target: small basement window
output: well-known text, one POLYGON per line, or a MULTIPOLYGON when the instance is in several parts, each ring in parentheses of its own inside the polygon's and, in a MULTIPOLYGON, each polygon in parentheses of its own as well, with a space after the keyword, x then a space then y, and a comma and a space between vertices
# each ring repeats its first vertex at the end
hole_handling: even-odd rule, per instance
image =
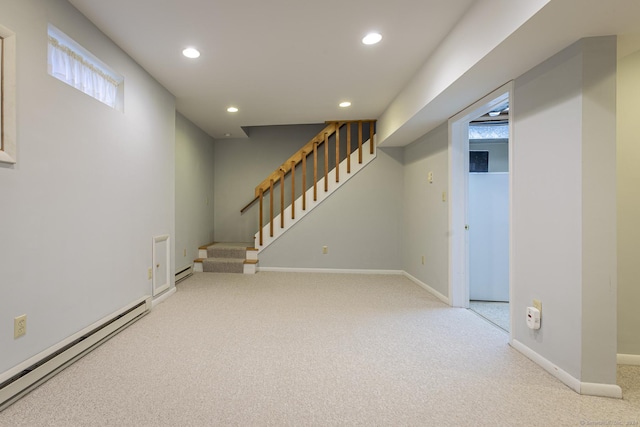
POLYGON ((52 76, 92 97, 97 100, 115 109, 123 111, 123 94, 124 78, 117 73, 80 45, 53 25, 49 24, 48 29, 48 73, 52 76))

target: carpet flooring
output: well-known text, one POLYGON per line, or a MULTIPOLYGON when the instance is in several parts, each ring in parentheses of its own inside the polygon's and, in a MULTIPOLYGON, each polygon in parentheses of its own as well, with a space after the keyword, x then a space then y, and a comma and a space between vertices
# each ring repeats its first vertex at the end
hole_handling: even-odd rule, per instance
POLYGON ((254 275, 197 273, 180 283, 176 293, 152 312, 1 413, 0 426, 476 426, 523 426, 636 425, 640 422, 639 367, 626 367, 621 374, 624 400, 579 395, 508 345, 508 335, 465 309, 450 308, 403 276, 287 273, 264 272, 254 275))

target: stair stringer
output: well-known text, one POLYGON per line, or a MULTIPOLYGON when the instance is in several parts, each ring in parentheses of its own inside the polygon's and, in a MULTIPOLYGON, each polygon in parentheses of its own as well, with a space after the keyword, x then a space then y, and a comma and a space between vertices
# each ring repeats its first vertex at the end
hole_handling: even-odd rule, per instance
POLYGON ((328 173, 328 190, 324 192, 324 175, 317 183, 317 200, 313 201, 313 186, 306 191, 306 209, 302 210, 302 196, 298 197, 294 202, 295 212, 295 219, 291 219, 291 213, 292 205, 287 206, 283 213, 278 215, 273 219, 274 227, 274 235, 270 237, 270 222, 263 226, 263 244, 259 245, 260 239, 258 231, 254 236, 258 253, 265 249, 303 218, 371 162, 377 157, 377 150, 374 145, 373 155, 369 149, 369 141, 362 144, 362 163, 358 163, 358 150, 355 150, 350 156, 350 173, 347 173, 347 157, 338 165, 339 171, 340 182, 335 182, 335 168, 328 173), (284 227, 280 227, 280 219, 283 214, 285 215, 284 220, 284 227))

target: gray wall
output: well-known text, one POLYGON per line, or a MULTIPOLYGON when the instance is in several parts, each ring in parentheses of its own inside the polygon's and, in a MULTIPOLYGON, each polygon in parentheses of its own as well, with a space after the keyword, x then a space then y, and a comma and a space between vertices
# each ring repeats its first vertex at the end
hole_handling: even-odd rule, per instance
MULTIPOLYGON (((640 97, 640 51, 636 50, 618 60, 617 122, 618 142, 618 248, 618 353, 640 356, 640 311, 638 307, 640 300, 640 265, 638 259, 640 236, 640 229, 637 225, 640 214, 640 158, 640 145, 638 139, 640 132, 640 122, 638 118, 638 101, 640 97)), ((620 36, 620 43, 624 41, 620 36)))
POLYGON ((176 117, 176 144, 175 223, 175 246, 176 272, 191 265, 198 256, 198 247, 214 241, 214 140, 182 115, 177 112, 176 117))
POLYGON ((253 127, 249 129, 249 138, 215 140, 214 145, 214 230, 215 240, 221 242, 253 242, 253 238, 258 229, 258 217, 259 209, 257 203, 242 216, 239 211, 254 198, 254 189, 258 184, 325 127, 325 123, 309 125, 253 127))
POLYGON ((152 236, 169 234, 173 244, 174 226, 175 105, 173 96, 154 80, 65 0, 0 0, 1 23, 17 33, 17 165, 0 167, 0 203, 2 207, 0 236, 0 375, 104 317, 151 292, 151 281, 147 279, 147 270, 152 265, 152 236), (47 23, 52 23, 125 77, 124 112, 112 109, 47 74, 47 23), (13 317, 27 314, 27 335, 13 340, 13 317))
POLYGON ((582 382, 616 384, 616 355, 615 173, 615 38, 593 38, 580 41, 541 64, 515 81, 514 105, 512 109, 514 131, 512 183, 512 302, 514 313, 521 314, 534 298, 542 300, 542 328, 535 332, 527 328, 522 316, 515 319, 512 337, 582 382))
POLYGON ((407 272, 446 297, 448 297, 448 202, 442 202, 442 192, 448 191, 449 170, 448 163, 448 125, 444 123, 404 149, 403 227, 402 258, 403 269, 407 272), (433 184, 428 182, 428 172, 433 172, 433 184), (426 260, 422 265, 422 255, 426 260))
POLYGON ((402 149, 378 149, 377 156, 370 164, 359 172, 305 217, 292 229, 288 231, 260 254, 260 267, 305 268, 388 270, 402 270, 401 251, 403 170, 402 165, 402 149), (322 254, 322 246, 328 246, 328 254, 322 254))

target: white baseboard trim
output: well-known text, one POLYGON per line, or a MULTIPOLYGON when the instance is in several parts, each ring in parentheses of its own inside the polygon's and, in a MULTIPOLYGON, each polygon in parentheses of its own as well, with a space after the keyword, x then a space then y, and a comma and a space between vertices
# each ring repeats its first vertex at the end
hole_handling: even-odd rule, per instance
POLYGON ((402 274, 409 279, 435 296, 443 302, 448 305, 450 305, 449 298, 431 287, 413 276, 405 271, 403 271, 402 274))
POLYGON ((617 354, 617 364, 624 365, 640 365, 640 355, 626 354, 617 354))
POLYGON ((401 275, 404 273, 400 270, 396 270, 352 269, 341 269, 319 268, 299 268, 277 267, 258 267, 258 272, 286 272, 309 273, 327 273, 350 274, 366 274, 389 275, 401 275))
POLYGON ((622 399, 622 389, 618 385, 614 384, 590 383, 585 382, 581 382, 581 387, 580 394, 584 395, 604 397, 622 399))
POLYGON ((511 343, 513 347, 535 363, 539 365, 553 376, 578 393, 584 395, 614 398, 622 399, 622 390, 618 385, 614 384, 590 383, 580 381, 545 358, 520 342, 514 339, 511 343))
POLYGON ((159 304, 163 302, 171 296, 176 292, 176 287, 173 287, 159 296, 153 299, 152 304, 152 308, 156 307, 159 304))

